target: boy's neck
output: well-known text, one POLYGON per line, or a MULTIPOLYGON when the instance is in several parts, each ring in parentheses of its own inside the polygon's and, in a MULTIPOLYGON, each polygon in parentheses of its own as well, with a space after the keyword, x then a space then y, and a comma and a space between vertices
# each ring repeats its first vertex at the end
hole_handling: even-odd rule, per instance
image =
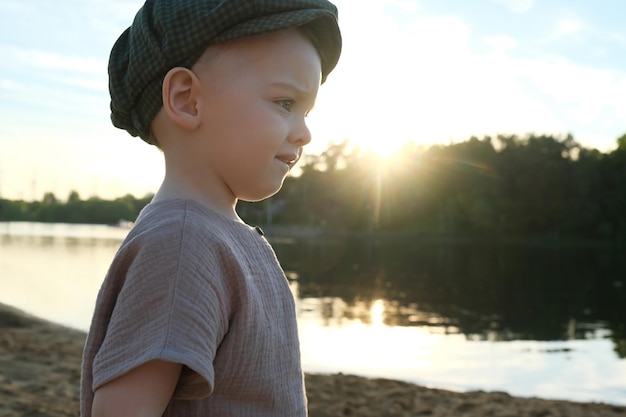
POLYGON ((243 222, 236 212, 235 208, 237 200, 220 199, 217 195, 207 195, 203 190, 199 190, 190 185, 187 181, 183 181, 166 175, 165 179, 154 197, 152 201, 156 202, 159 201, 175 199, 185 199, 192 200, 228 218, 239 222, 243 222))

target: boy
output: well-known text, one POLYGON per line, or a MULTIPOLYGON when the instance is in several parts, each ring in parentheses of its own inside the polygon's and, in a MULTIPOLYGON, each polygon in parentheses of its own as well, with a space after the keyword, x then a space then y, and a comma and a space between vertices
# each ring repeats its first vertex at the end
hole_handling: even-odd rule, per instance
POLYGON ((81 416, 306 416, 306 407, 293 299, 280 265, 260 229, 247 226, 239 218, 234 208, 238 199, 256 201, 275 194, 311 137, 304 118, 314 103, 319 86, 338 61, 341 46, 336 7, 324 0, 177 0, 148 0, 113 48, 109 65, 112 123, 162 149, 166 165, 166 177, 151 203, 144 209, 116 255, 100 291, 84 354, 81 388, 81 416))

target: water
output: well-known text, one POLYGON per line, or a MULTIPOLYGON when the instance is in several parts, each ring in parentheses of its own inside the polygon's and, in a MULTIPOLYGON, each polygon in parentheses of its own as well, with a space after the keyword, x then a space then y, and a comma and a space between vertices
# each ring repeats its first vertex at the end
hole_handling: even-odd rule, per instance
MULTIPOLYGON (((339 372, 404 380, 428 386, 464 391, 469 390, 506 391, 513 395, 626 404, 626 316, 623 308, 626 298, 623 278, 626 274, 626 266, 617 252, 608 249, 562 248, 405 240, 380 241, 363 239, 302 242, 286 239, 272 241, 290 280, 297 304, 304 369, 309 372, 339 372)), ((112 258, 127 230, 108 226, 25 223, 0 223, 0 301, 53 321, 84 330, 88 328, 97 292, 112 258)))

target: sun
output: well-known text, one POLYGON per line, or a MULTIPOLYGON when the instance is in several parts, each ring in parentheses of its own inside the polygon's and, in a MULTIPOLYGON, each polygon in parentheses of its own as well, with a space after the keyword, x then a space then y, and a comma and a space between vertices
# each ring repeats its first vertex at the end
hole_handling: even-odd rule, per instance
POLYGON ((333 94, 332 90, 320 90, 316 105, 309 114, 307 118, 307 124, 314 138, 308 148, 314 152, 322 152, 329 144, 342 142, 347 139, 353 145, 365 151, 369 151, 382 158, 388 158, 411 140, 406 131, 397 121, 387 119, 377 112, 375 108, 362 103, 355 109, 351 108, 350 111, 345 111, 344 105, 348 100, 345 94, 333 94))
POLYGON ((391 137, 382 139, 380 138, 360 138, 355 141, 363 150, 370 151, 377 155, 380 159, 388 159, 398 151, 402 146, 406 145, 409 141, 398 138, 391 137))

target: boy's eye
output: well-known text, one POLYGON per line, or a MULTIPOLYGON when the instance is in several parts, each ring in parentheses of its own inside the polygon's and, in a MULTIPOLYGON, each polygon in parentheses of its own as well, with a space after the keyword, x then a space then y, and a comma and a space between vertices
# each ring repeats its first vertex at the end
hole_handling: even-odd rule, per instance
POLYGON ((275 102, 285 110, 289 112, 291 112, 293 108, 294 104, 294 101, 290 99, 280 99, 282 100, 278 100, 275 102))

